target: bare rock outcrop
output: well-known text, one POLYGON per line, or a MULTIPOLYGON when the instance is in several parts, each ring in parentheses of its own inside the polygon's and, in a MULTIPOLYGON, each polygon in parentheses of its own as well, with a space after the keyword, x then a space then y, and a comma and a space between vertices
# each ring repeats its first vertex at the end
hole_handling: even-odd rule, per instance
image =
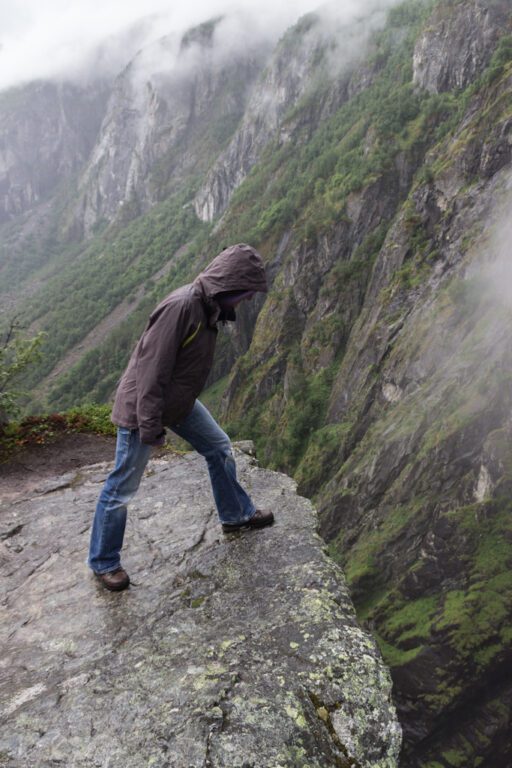
POLYGON ((32 497, 0 508, 1 565, 6 590, 1 604, 2 673, 0 687, 0 765, 29 768, 51 765, 139 768, 143 765, 173 768, 225 768, 328 767, 395 768, 400 744, 400 729, 390 697, 390 678, 371 637, 358 626, 340 569, 324 554, 322 541, 316 533, 317 517, 310 503, 296 495, 294 483, 286 476, 259 469, 251 455, 237 451, 241 477, 259 504, 275 508, 277 521, 271 529, 224 535, 217 521, 202 460, 194 454, 153 460, 131 510, 124 562, 133 579, 129 591, 112 595, 97 585, 84 564, 92 509, 108 465, 99 464, 43 485, 32 497))
POLYGON ((89 234, 100 220, 113 220, 123 206, 130 206, 137 211, 146 210, 162 196, 162 189, 171 177, 178 181, 191 170, 202 172, 201 162, 207 162, 210 151, 216 154, 242 117, 251 83, 260 71, 267 55, 267 46, 225 49, 216 39, 216 31, 223 19, 216 19, 188 32, 179 43, 171 36, 163 38, 142 50, 116 79, 99 137, 80 181, 79 201, 75 211, 75 226, 89 234))
POLYGON ((342 10, 323 8, 320 14, 307 14, 285 34, 253 90, 241 123, 225 151, 217 158, 195 198, 194 205, 198 217, 203 221, 212 221, 226 210, 232 195, 260 159, 265 148, 273 141, 284 143, 289 141, 297 128, 304 128, 300 120, 294 119, 293 110, 311 96, 315 97, 310 110, 308 130, 334 112, 346 99, 349 93, 356 93, 372 76, 372 67, 355 68, 367 46, 372 30, 383 23, 384 15, 378 8, 373 8, 364 19, 357 19, 349 24, 344 20, 342 10), (332 80, 331 87, 327 90, 321 87, 332 80))
POLYGON ((507 0, 499 0, 491 3, 484 0, 471 0, 447 9, 442 2, 432 17, 430 23, 416 43, 413 61, 414 71, 413 80, 415 84, 434 94, 466 87, 479 76, 489 62, 496 45, 497 38, 507 29, 510 6, 507 0))

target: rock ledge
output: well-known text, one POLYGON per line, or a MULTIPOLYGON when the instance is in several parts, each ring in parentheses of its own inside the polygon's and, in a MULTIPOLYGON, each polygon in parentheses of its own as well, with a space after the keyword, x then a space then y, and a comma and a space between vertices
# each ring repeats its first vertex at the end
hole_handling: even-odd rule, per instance
POLYGON ((75 477, 15 504, 0 506, 0 563, 5 590, 1 605, 0 704, 0 766, 27 768, 49 766, 120 768, 306 768, 396 768, 400 743, 400 730, 390 696, 391 680, 372 639, 358 627, 341 571, 323 552, 323 542, 316 533, 316 513, 308 501, 296 495, 294 483, 286 476, 258 468, 248 442, 236 451, 240 475, 259 505, 276 510, 276 524, 268 529, 223 535, 217 520, 203 461, 194 454, 152 461, 130 512, 124 562, 134 584, 126 593, 112 594, 99 587, 84 564, 92 508, 109 464, 82 468, 75 477))

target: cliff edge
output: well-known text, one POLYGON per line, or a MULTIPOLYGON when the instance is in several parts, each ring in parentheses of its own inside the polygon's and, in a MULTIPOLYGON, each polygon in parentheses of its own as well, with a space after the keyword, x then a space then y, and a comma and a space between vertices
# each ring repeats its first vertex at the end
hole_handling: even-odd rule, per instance
POLYGON ((195 453, 152 460, 130 512, 124 563, 132 578, 132 587, 123 594, 106 593, 95 581, 84 563, 93 505, 110 464, 102 462, 44 482, 26 498, 0 505, 0 567, 6 588, 1 602, 0 757, 1 766, 79 766, 199 768, 300 768, 395 768, 402 738, 391 698, 391 680, 373 640, 358 626, 341 570, 324 554, 323 544, 316 532, 317 516, 309 501, 296 495, 295 484, 286 476, 258 468, 249 442, 236 448, 241 478, 259 504, 276 511, 276 524, 270 529, 223 535, 212 502, 206 468, 195 453))

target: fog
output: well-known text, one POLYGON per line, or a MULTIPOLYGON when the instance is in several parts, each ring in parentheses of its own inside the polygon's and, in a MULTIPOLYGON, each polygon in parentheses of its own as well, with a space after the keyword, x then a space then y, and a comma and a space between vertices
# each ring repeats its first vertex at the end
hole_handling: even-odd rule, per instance
MULTIPOLYGON (((475 321, 479 321, 485 312, 490 312, 499 318, 510 317, 512 310, 512 172, 507 172, 503 180, 502 193, 494 203, 490 211, 481 222, 482 229, 480 234, 476 233, 466 261, 467 265, 462 274, 462 285, 466 287, 458 299, 467 303, 467 308, 473 308, 475 321)), ((472 237, 473 232, 469 229, 468 236, 472 237)))
MULTIPOLYGON (((0 7, 0 90, 36 79, 63 79, 83 82, 100 77, 110 77, 118 73, 140 49, 162 37, 171 35, 177 39, 188 28, 216 16, 236 17, 239 23, 231 29, 231 43, 251 46, 264 39, 273 42, 304 13, 318 10, 319 0, 296 0, 289 4, 280 4, 272 0, 189 0, 184 5, 162 0, 105 0, 101 3, 92 4, 83 0, 47 0, 43 3, 32 0, 4 0, 0 7)), ((338 0, 322 11, 330 19, 335 18, 340 24, 348 24, 369 14, 375 15, 398 0, 338 0)))
MULTIPOLYGON (((481 272, 487 287, 487 291, 494 300, 497 307, 505 308, 508 312, 512 311, 512 191, 507 198, 498 222, 493 228, 485 249, 484 260, 484 265, 481 272)), ((512 186, 512 175, 509 180, 509 185, 512 186)))

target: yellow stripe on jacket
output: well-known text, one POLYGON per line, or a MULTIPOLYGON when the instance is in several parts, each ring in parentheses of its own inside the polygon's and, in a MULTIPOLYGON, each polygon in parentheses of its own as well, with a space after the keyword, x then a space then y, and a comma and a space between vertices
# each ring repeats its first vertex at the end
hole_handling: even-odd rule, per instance
POLYGON ((181 346, 184 348, 193 341, 195 337, 196 337, 202 326, 202 322, 199 322, 198 326, 192 334, 185 339, 181 346))

